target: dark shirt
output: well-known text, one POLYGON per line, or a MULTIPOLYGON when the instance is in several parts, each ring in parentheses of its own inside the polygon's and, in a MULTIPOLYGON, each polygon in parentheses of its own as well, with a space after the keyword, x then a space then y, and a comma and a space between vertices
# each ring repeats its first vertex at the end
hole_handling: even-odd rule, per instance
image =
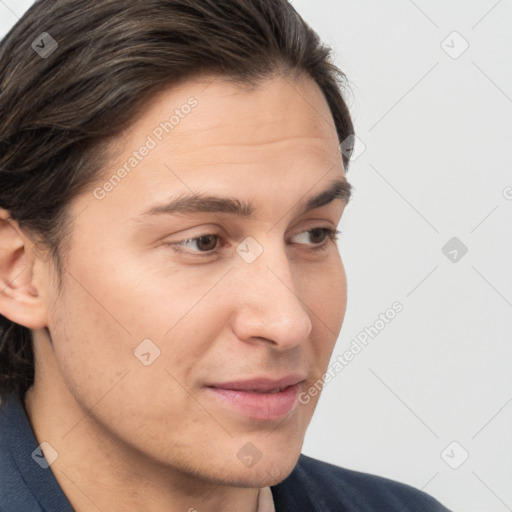
MULTIPOLYGON (((346 469, 302 455, 292 473, 283 481, 271 489, 277 512, 392 512, 451 512, 429 495, 410 486, 378 476, 346 469)), ((11 394, 0 406, 0 512, 73 512, 72 508, 49 467, 45 463, 22 402, 11 394)))

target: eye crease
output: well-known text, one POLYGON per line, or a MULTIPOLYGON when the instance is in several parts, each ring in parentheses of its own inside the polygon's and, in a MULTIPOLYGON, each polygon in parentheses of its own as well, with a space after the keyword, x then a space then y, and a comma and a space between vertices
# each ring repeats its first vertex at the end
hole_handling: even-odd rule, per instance
MULTIPOLYGON (((211 256, 217 252, 218 241, 225 241, 221 235, 213 234, 206 234, 196 237, 187 239, 177 242, 164 244, 171 246, 175 253, 189 255, 195 257, 203 257, 211 256), (208 247, 194 251, 185 250, 184 246, 191 243, 199 247, 203 243, 208 247)), ((315 237, 320 233, 322 240, 318 242, 313 242, 312 246, 309 250, 317 251, 326 249, 330 241, 335 242, 339 239, 341 231, 324 227, 316 227, 293 236, 305 235, 315 237)))

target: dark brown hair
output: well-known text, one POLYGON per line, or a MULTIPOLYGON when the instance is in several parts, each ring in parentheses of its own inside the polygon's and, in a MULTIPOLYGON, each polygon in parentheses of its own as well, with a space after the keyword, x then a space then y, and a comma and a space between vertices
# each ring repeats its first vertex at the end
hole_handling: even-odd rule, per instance
MULTIPOLYGON (((347 84, 346 76, 332 63, 330 51, 286 0, 55 0, 38 0, 0 43, 0 203, 31 237, 47 248, 60 280, 65 253, 63 249, 72 225, 67 207, 72 200, 101 176, 104 141, 117 135, 134 120, 144 103, 157 91, 199 76, 218 76, 244 84, 256 83, 264 78, 291 72, 304 74, 316 81, 326 98, 341 142, 348 140, 354 132, 350 114, 343 97, 347 84)), ((0 315, 0 396, 13 392, 22 397, 34 380, 34 360, 30 330, 0 315)), ((347 171, 350 151, 344 150, 341 156, 347 171)))

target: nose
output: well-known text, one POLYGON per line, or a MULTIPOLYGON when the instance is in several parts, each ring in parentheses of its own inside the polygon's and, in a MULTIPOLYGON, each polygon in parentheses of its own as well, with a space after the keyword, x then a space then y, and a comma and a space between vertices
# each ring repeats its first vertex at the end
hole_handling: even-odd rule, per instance
POLYGON ((271 344, 273 348, 282 351, 290 349, 299 345, 309 338, 312 328, 312 324, 308 309, 299 293, 300 275, 294 271, 282 247, 271 249, 267 247, 255 261, 249 264, 241 260, 235 270, 237 286, 235 312, 232 318, 232 328, 239 339, 248 342, 254 342, 259 339, 271 344))

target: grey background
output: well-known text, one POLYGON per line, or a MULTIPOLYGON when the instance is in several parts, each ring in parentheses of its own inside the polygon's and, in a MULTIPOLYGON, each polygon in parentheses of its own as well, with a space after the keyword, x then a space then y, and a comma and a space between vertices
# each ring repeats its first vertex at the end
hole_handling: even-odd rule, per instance
MULTIPOLYGON (((354 187, 354 197, 339 227, 342 232, 339 244, 348 276, 349 298, 346 317, 332 360, 345 352, 355 337, 374 323, 397 300, 404 307, 326 386, 306 438, 304 453, 335 464, 396 479, 427 491, 455 512, 512 511, 512 347, 510 334, 512 325, 512 74, 512 2, 508 0, 455 1, 293 0, 295 8, 335 51, 336 62, 349 77, 351 90, 349 101, 358 139, 348 178, 354 187), (459 241, 442 252, 442 247, 455 236, 459 241), (461 243, 468 249, 462 256, 461 243)), ((24 0, 0 0, 0 36, 4 34, 33 2, 24 0)))

